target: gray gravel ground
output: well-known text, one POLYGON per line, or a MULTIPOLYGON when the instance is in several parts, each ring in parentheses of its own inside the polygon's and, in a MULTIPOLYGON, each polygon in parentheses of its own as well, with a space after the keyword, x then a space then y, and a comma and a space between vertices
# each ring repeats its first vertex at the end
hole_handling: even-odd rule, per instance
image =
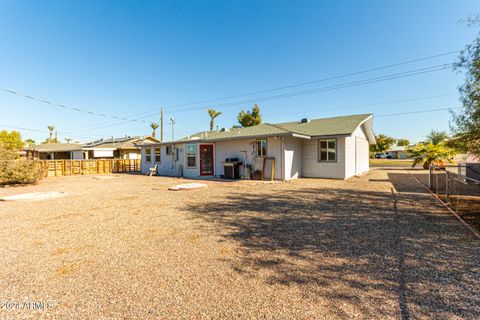
POLYGON ((73 319, 210 319, 214 318, 275 319, 480 319, 480 242, 441 207, 403 170, 374 170, 364 176, 346 181, 311 179, 269 184, 257 182, 207 182, 209 188, 180 192, 166 191, 169 186, 190 181, 172 178, 123 175, 116 179, 95 179, 91 176, 49 178, 34 186, 0 188, 0 196, 27 192, 62 191, 68 194, 63 198, 32 202, 0 202, 0 302, 44 301, 54 304, 42 311, 35 311, 20 305, 0 308, 0 319, 38 318, 73 319))

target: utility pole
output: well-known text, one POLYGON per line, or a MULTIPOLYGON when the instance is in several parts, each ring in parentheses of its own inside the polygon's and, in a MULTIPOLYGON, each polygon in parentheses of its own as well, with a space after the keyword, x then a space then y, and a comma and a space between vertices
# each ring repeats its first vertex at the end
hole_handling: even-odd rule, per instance
POLYGON ((163 108, 161 108, 160 111, 160 141, 163 142, 163 108))
POLYGON ((174 140, 174 129, 175 119, 172 117, 170 117, 171 124, 172 130, 172 143, 174 140))

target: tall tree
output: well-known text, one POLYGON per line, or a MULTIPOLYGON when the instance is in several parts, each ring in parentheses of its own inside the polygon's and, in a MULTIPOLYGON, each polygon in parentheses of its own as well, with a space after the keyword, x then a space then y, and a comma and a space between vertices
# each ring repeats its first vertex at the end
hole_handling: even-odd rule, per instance
POLYGON ((49 142, 51 143, 53 140, 53 131, 55 128, 55 126, 49 125, 47 127, 50 132, 49 133, 49 142))
POLYGON ((408 146, 410 145, 410 141, 407 139, 398 139, 397 142, 397 146, 408 146))
POLYGON ((213 131, 214 126, 214 122, 215 118, 216 118, 222 114, 223 113, 214 109, 208 109, 207 111, 210 117, 210 131, 213 131))
MULTIPOLYGON (((453 130, 458 139, 457 141, 465 146, 467 151, 472 154, 480 158, 480 32, 476 37, 461 53, 458 60, 454 66, 456 70, 465 72, 465 77, 464 84, 459 89, 461 100, 463 107, 459 112, 453 113, 453 130)), ((480 14, 469 18, 467 22, 469 27, 473 26, 478 27, 480 24, 480 14)))
POLYGON ((24 144, 21 137, 20 132, 16 131, 14 131, 8 132, 7 130, 3 130, 1 131, 0 132, 0 141, 4 146, 10 150, 18 150, 22 148, 23 148, 24 144))
POLYGON ((150 126, 152 129, 152 137, 155 138, 156 134, 156 129, 160 128, 159 127, 159 124, 154 122, 153 121, 150 125, 150 126))
POLYGON ((64 139, 67 143, 67 144, 71 143, 69 142, 73 140, 72 139, 68 137, 64 138, 64 139))
POLYGON ((237 117, 239 124, 243 127, 248 127, 258 125, 262 123, 262 117, 261 119, 260 109, 257 104, 255 104, 251 112, 249 111, 245 111, 242 109, 240 113, 239 113, 237 117))
POLYGON ((375 137, 376 141, 376 143, 372 145, 370 145, 370 152, 373 153, 384 153, 390 149, 396 141, 396 139, 382 134, 379 134, 379 135, 375 137))
POLYGON ((431 130, 431 131, 427 136, 427 142, 431 143, 435 145, 440 144, 438 143, 445 142, 449 137, 449 136, 445 131, 441 131, 431 130))

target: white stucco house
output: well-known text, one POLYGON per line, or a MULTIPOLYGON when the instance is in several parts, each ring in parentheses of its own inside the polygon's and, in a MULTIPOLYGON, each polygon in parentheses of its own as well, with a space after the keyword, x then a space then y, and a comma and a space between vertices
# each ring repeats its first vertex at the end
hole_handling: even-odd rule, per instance
POLYGON ((241 176, 249 176, 262 170, 264 179, 270 179, 272 171, 275 180, 287 180, 303 177, 346 179, 369 171, 369 144, 375 144, 371 114, 363 114, 310 120, 304 119, 294 122, 271 124, 266 123, 251 127, 197 133, 176 141, 154 143, 139 145, 142 149, 142 172, 146 173, 153 167, 157 166, 157 174, 168 176, 180 176, 192 178, 224 177, 224 162, 228 159, 238 160, 241 164, 239 167, 241 176))

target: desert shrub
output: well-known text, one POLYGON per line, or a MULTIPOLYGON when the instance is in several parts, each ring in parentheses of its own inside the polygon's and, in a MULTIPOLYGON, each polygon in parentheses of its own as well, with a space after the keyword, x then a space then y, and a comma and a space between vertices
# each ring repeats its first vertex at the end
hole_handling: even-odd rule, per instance
POLYGON ((41 170, 36 166, 34 161, 21 157, 20 157, 17 149, 7 147, 4 143, 0 143, 0 184, 32 183, 36 182, 41 176, 41 170))

